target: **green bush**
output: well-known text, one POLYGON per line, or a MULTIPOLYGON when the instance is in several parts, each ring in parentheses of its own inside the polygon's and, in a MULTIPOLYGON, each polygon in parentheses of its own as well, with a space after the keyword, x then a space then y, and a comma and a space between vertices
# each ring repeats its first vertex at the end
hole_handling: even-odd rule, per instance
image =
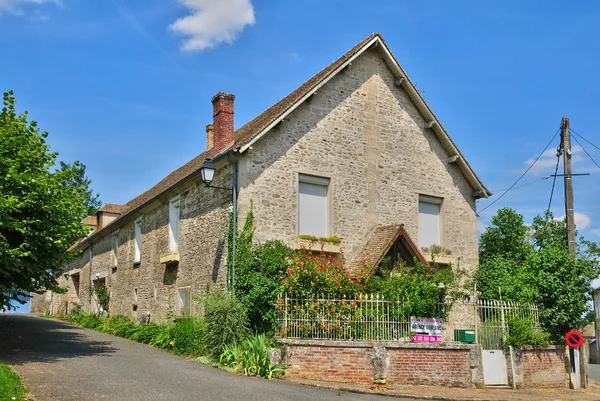
POLYGON ((238 265, 236 272, 236 295, 246 306, 251 327, 255 331, 263 333, 271 332, 274 330, 276 314, 273 306, 284 290, 281 280, 290 264, 290 260, 293 250, 286 245, 279 241, 269 241, 253 247, 250 257, 238 265))
POLYGON ((242 303, 233 296, 224 292, 209 292, 205 299, 206 346, 208 352, 214 359, 219 359, 225 345, 237 342, 244 336, 249 333, 249 325, 246 308, 242 303))
POLYGON ((206 326, 203 321, 197 318, 188 317, 177 319, 173 328, 172 329, 172 333, 174 341, 174 350, 180 354, 200 356, 206 353, 205 339, 206 333, 206 326))
POLYGON ((156 347, 168 350, 173 349, 174 344, 174 340, 172 330, 172 326, 166 325, 159 325, 154 337, 150 340, 149 344, 156 347))
POLYGON ((235 372, 241 373, 251 376, 262 376, 271 379, 274 373, 284 372, 283 368, 279 366, 270 366, 269 349, 272 344, 264 334, 250 335, 238 343, 232 343, 225 346, 219 361, 224 365, 229 367, 235 372))
POLYGON ((532 346, 544 346, 549 344, 550 340, 550 334, 543 331, 537 331, 533 329, 533 320, 530 318, 515 318, 508 321, 508 335, 505 341, 505 345, 516 346, 518 347, 527 345, 532 346))
POLYGON ((158 336, 161 331, 162 326, 152 323, 148 323, 148 324, 137 326, 137 330, 131 334, 130 338, 131 340, 146 344, 150 344, 154 338, 158 336))
POLYGON ((98 329, 102 332, 120 337, 126 338, 130 338, 136 331, 140 326, 138 326, 133 322, 121 316, 115 316, 104 320, 98 329))

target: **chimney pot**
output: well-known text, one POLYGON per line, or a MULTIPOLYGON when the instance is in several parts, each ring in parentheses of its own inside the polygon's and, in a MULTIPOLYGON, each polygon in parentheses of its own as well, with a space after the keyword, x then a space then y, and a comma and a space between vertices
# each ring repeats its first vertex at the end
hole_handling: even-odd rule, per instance
MULTIPOLYGON (((235 95, 222 92, 218 92, 212 99, 213 107, 213 155, 216 155, 226 148, 234 142, 234 103, 235 95)), ((208 134, 208 126, 207 128, 207 136, 208 134)), ((207 149, 208 147, 208 139, 207 141, 207 149)))

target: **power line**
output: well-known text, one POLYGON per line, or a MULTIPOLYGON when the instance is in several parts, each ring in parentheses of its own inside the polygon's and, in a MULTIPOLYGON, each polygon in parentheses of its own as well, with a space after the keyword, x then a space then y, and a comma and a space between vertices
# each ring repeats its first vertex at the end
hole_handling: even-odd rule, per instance
MULTIPOLYGON (((549 179, 551 177, 549 174, 548 176, 542 177, 539 178, 533 181, 517 186, 516 186, 511 189, 516 189, 523 188, 523 187, 535 184, 541 181, 549 179)), ((496 190, 491 190, 491 192, 501 192, 507 190, 505 189, 500 189, 496 190)))
POLYGON ((588 143, 597 149, 600 150, 600 147, 599 147, 595 145, 585 138, 580 134, 574 130, 572 129, 570 129, 571 132, 575 134, 588 143))
MULTIPOLYGON (((592 161, 599 169, 600 167, 600 166, 592 157, 583 146, 577 139, 578 138, 574 135, 572 135, 572 136, 575 141, 582 149, 592 161)), ((582 137, 581 137, 582 139, 584 138, 582 137)), ((593 143, 592 145, 594 146, 593 143)), ((579 136, 578 134, 577 136, 579 136)))
POLYGON ((558 169, 559 167, 560 157, 562 154, 563 149, 562 148, 562 144, 560 145, 557 151, 557 161, 555 170, 554 175, 550 198, 547 211, 550 211, 551 206, 554 192, 557 175, 558 169))
POLYGON ((559 128, 543 150, 532 163, 522 175, 503 193, 491 203, 483 209, 476 214, 477 216, 484 211, 493 205, 508 193, 531 169, 540 158, 554 140, 560 131, 560 128, 559 128))

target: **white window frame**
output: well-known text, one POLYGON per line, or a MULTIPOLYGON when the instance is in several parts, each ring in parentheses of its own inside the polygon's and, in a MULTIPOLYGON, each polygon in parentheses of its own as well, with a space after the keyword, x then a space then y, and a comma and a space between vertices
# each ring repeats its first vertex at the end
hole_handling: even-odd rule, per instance
POLYGON ((327 177, 323 177, 302 173, 298 173, 298 206, 297 227, 298 235, 314 235, 318 237, 327 237, 330 235, 331 217, 330 197, 331 189, 331 179, 327 177), (301 201, 301 188, 302 184, 308 184, 317 185, 325 188, 325 196, 324 203, 325 201, 324 220, 324 232, 315 232, 317 231, 309 232, 301 226, 303 226, 302 221, 303 216, 301 201))
POLYGON ((178 252, 179 248, 179 233, 180 211, 180 198, 181 197, 177 196, 169 201, 169 222, 168 226, 169 244, 169 251, 173 253, 178 252))
POLYGON ((191 286, 180 287, 176 288, 175 294, 176 298, 175 307, 175 311, 178 316, 184 316, 182 315, 189 316, 191 313, 191 286), (182 302, 180 292, 182 290, 188 290, 187 302, 182 302), (187 314, 186 312, 187 309, 187 314))
POLYGON ((419 194, 418 197, 418 242, 420 248, 427 247, 434 245, 442 246, 444 245, 443 230, 443 198, 427 195, 419 194), (421 204, 436 205, 438 211, 437 216, 437 240, 438 240, 436 244, 423 243, 423 231, 425 228, 421 219, 421 204))
POLYGON ((113 267, 117 267, 118 265, 119 244, 119 231, 115 231, 112 235, 113 256, 113 267))
POLYGON ((142 226, 143 216, 139 216, 135 221, 134 224, 134 264, 139 264, 141 261, 141 246, 142 226))

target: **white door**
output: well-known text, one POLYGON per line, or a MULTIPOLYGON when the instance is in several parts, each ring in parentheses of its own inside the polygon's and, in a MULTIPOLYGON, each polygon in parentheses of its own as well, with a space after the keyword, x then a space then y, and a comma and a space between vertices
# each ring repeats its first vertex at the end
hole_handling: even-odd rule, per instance
POLYGON ((502 350, 482 350, 483 373, 485 385, 508 385, 507 365, 505 356, 502 350))

